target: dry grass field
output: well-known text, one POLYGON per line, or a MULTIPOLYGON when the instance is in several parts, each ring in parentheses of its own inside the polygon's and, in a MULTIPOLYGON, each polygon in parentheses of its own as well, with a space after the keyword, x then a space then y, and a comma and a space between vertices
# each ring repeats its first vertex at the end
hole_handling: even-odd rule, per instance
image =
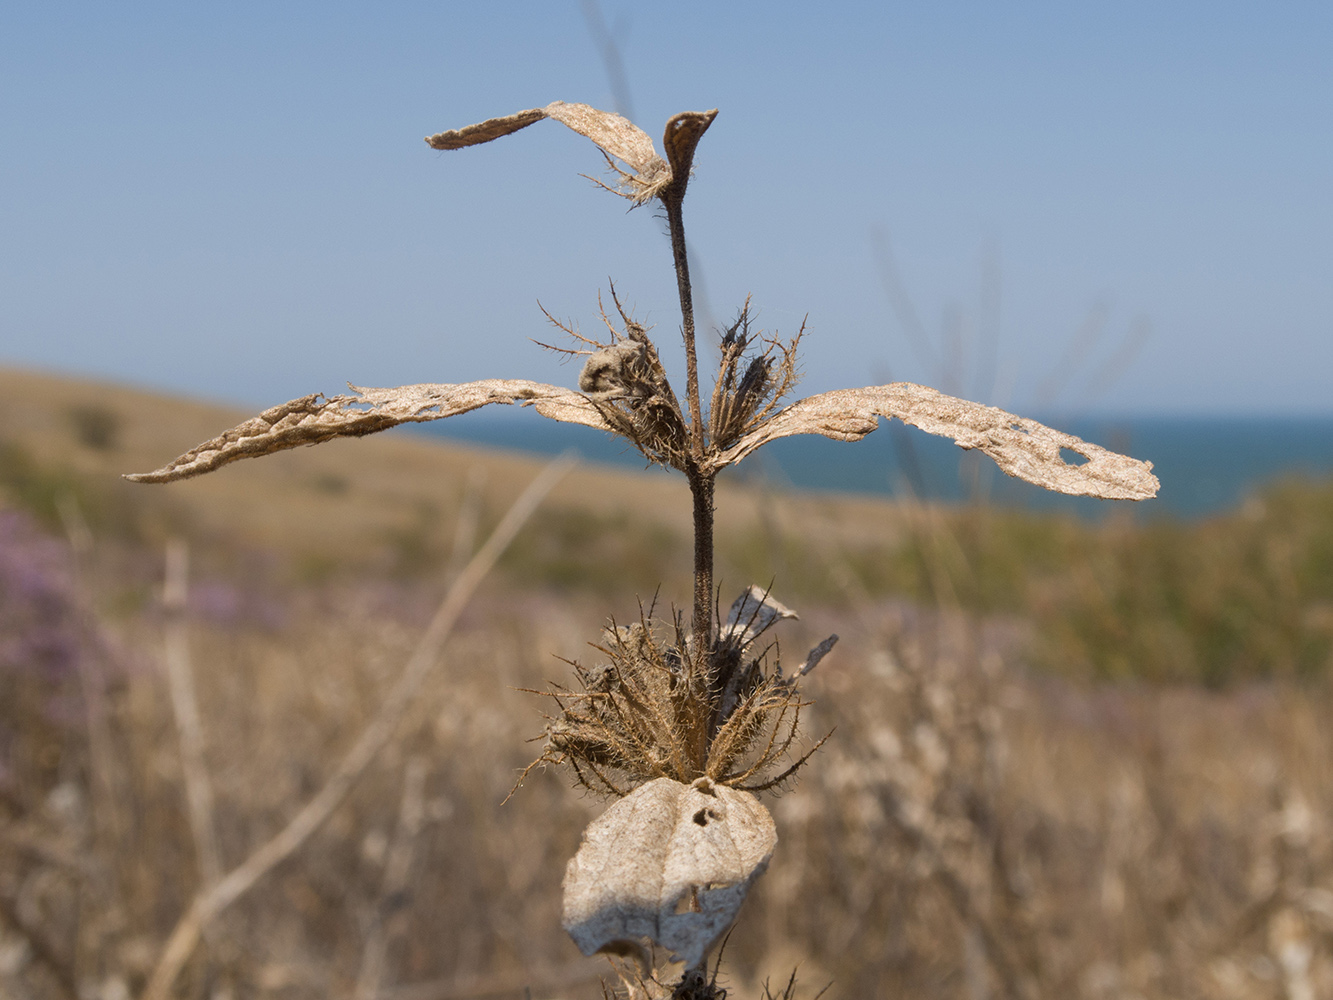
MULTIPOLYGON (((784 496, 723 484, 718 500, 718 574, 725 598, 756 581, 802 613, 778 638, 800 653, 832 631, 843 640, 811 677, 810 734, 836 731, 793 789, 767 798, 781 843, 724 951, 721 980, 736 998, 778 993, 796 968, 795 996, 926 998, 1287 998, 1333 997, 1333 692, 1333 489, 1291 484, 1237 515, 1198 525, 1075 522, 860 499, 784 496)), ((542 463, 395 433, 286 453, 171 487, 131 486, 117 475, 150 469, 249 414, 124 389, 0 370, 0 997, 120 1000, 143 995, 170 936, 202 887, 241 864, 317 795, 379 709, 454 575, 542 463), (190 567, 179 611, 163 605, 164 554, 173 539, 190 567), (185 663, 197 712, 196 746, 167 673, 185 663)), ((595 664, 601 626, 638 617, 638 600, 689 602, 688 507, 686 488, 665 478, 583 467, 558 484, 467 607, 393 737, 322 824, 205 927, 170 995, 200 999, 601 997, 607 962, 582 958, 559 926, 560 879, 587 822, 605 807, 554 770, 537 770, 506 800, 520 770, 539 753, 544 701, 526 692, 569 673, 561 657, 595 664)))

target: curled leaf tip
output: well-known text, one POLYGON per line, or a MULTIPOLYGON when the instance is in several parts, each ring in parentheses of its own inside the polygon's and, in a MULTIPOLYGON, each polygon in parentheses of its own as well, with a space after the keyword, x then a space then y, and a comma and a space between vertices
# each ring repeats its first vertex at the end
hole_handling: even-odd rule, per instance
POLYGON ((695 151, 700 140, 718 114, 717 108, 706 112, 681 112, 667 121, 664 136, 664 146, 669 164, 677 186, 682 192, 688 180, 695 151))

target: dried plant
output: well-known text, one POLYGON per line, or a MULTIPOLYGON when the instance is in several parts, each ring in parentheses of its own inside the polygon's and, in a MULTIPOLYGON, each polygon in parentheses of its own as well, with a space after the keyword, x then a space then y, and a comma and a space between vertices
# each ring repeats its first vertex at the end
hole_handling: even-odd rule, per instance
POLYGON ((157 471, 128 477, 139 482, 168 482, 209 472, 236 460, 339 437, 366 435, 403 423, 436 420, 495 403, 530 405, 544 417, 601 429, 629 440, 649 461, 685 474, 693 500, 694 578, 690 617, 673 612, 664 622, 649 609, 631 626, 610 625, 598 649, 607 661, 589 669, 575 663, 576 688, 548 691, 557 707, 540 761, 568 763, 582 784, 624 797, 589 827, 566 876, 565 925, 585 953, 599 951, 646 956, 644 941, 660 946, 686 967, 675 987, 676 995, 701 995, 707 953, 726 931, 777 842, 772 820, 753 794, 791 778, 819 744, 799 752, 800 681, 834 645, 830 636, 786 676, 766 633, 791 612, 757 587, 741 595, 723 621, 713 580, 714 490, 717 474, 773 439, 805 433, 854 442, 875 429, 881 416, 898 419, 991 456, 1006 473, 1067 494, 1137 500, 1154 496, 1159 485, 1149 466, 1009 413, 907 383, 831 391, 783 405, 796 386, 799 333, 786 342, 753 329, 748 301, 720 338, 720 360, 710 396, 701 389, 682 208, 697 146, 718 112, 679 113, 666 123, 663 159, 645 133, 619 115, 559 101, 429 137, 430 147, 448 151, 491 141, 551 117, 595 142, 612 171, 611 183, 594 182, 637 205, 656 201, 666 214, 679 295, 686 376, 684 401, 672 389, 656 346, 611 290, 620 328, 603 313, 607 339, 590 339, 559 323, 577 346, 560 349, 585 358, 577 390, 521 380, 416 385, 385 389, 352 388, 355 395, 307 396, 273 408, 197 447, 157 471), (1062 450, 1083 459, 1066 463, 1062 450))

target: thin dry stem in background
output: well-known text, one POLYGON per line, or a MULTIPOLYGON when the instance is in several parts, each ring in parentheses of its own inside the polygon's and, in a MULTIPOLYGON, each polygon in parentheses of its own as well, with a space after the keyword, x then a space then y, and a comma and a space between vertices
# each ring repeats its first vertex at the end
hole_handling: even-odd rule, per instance
POLYGON ((401 930, 401 901, 408 891, 415 845, 424 821, 424 793, 428 764, 423 756, 413 755, 403 770, 403 790, 397 826, 387 855, 381 892, 367 932, 355 992, 355 1000, 374 1000, 379 995, 385 974, 386 954, 391 941, 401 930))
POLYGON ((457 519, 446 572, 446 579, 452 581, 459 575, 471 556, 475 543, 481 511, 482 491, 487 477, 484 468, 475 465, 468 474, 457 519))
POLYGON ((164 661, 178 735, 190 824, 194 840, 201 885, 206 889, 220 881, 222 869, 214 822, 214 796, 204 754, 205 741, 189 654, 187 614, 188 580, 188 547, 184 541, 174 538, 167 546, 163 606, 167 616, 164 661))
MULTIPOLYGON (((679 300, 686 380, 683 402, 670 385, 656 346, 611 290, 621 329, 602 314, 610 339, 593 341, 560 323, 586 356, 578 391, 516 379, 355 390, 357 396, 307 396, 267 411, 135 481, 166 482, 208 472, 241 458, 463 413, 492 403, 529 405, 548 418, 595 427, 628 439, 648 460, 683 473, 692 494, 694 546, 690 628, 676 612, 661 623, 650 610, 626 630, 612 626, 601 649, 610 663, 576 674, 581 690, 551 692, 561 714, 551 722, 542 761, 569 763, 582 784, 626 796, 588 831, 565 882, 565 925, 585 952, 643 953, 641 938, 656 943, 687 967, 676 993, 697 996, 706 955, 730 924, 777 840, 767 813, 746 789, 765 790, 791 778, 818 746, 799 752, 800 681, 830 649, 837 636, 822 642, 791 675, 758 642, 772 624, 793 614, 757 587, 740 596, 723 624, 714 583, 714 499, 717 474, 775 438, 808 433, 854 442, 893 417, 987 454, 1007 473, 1064 493, 1125 499, 1151 498, 1159 487, 1150 466, 1009 413, 908 383, 840 390, 781 405, 796 386, 801 330, 787 342, 752 329, 749 301, 721 336, 719 369, 706 402, 701 385, 683 207, 697 147, 718 112, 683 112, 667 120, 660 157, 648 135, 623 117, 584 105, 559 102, 430 136, 430 147, 448 151, 490 142, 550 118, 594 141, 615 176, 604 188, 639 205, 656 200, 667 220, 679 300), (716 804, 680 811, 675 804, 702 796, 716 804)), ((200 898, 174 935, 148 989, 151 1000, 161 1000, 208 918, 251 884, 232 874, 200 898)))

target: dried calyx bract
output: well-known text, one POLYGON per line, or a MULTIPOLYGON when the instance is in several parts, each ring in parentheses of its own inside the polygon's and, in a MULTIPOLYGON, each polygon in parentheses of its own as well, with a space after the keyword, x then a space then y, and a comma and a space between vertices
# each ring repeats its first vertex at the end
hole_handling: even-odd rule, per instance
POLYGON ((307 396, 268 410, 134 481, 167 482, 210 472, 233 461, 338 437, 366 435, 404 423, 441 419, 492 404, 526 404, 547 418, 599 428, 629 440, 652 462, 681 471, 691 487, 694 523, 694 580, 690 619, 676 613, 664 624, 649 613, 628 627, 610 627, 599 649, 606 660, 591 668, 576 667, 577 688, 548 692, 560 709, 550 721, 540 762, 568 762, 583 785, 622 796, 590 829, 567 875, 565 924, 584 950, 635 951, 643 938, 668 948, 690 967, 677 990, 700 983, 703 958, 730 922, 777 842, 771 819, 752 794, 790 778, 817 747, 799 748, 800 680, 832 646, 835 636, 818 646, 796 671, 785 677, 765 637, 770 626, 791 613, 755 587, 738 599, 724 623, 718 620, 713 579, 713 500, 716 475, 771 440, 801 433, 854 442, 877 428, 880 417, 898 419, 991 456, 1006 473, 1066 494, 1137 500, 1155 496, 1159 485, 1149 465, 1001 410, 906 383, 831 391, 782 405, 796 385, 799 332, 788 342, 753 331, 748 302, 721 337, 719 369, 710 396, 701 393, 682 205, 698 144, 717 111, 680 113, 667 121, 661 157, 647 135, 623 117, 580 104, 556 103, 431 136, 431 147, 448 151, 491 141, 550 118, 593 140, 614 172, 613 184, 596 183, 638 204, 656 200, 666 215, 679 294, 686 377, 684 401, 672 389, 654 343, 612 292, 620 329, 602 312, 609 338, 589 339, 558 323, 580 346, 560 349, 585 358, 577 389, 510 379, 353 390, 355 395, 307 396), (1075 452, 1083 461, 1070 465, 1060 452, 1075 452))
POLYGON ((756 586, 734 601, 723 627, 710 645, 706 669, 694 669, 693 637, 686 634, 679 616, 669 629, 645 615, 630 626, 608 626, 598 650, 606 660, 590 668, 574 663, 578 690, 559 687, 547 693, 560 709, 548 724, 545 751, 531 767, 541 763, 569 764, 580 783, 591 790, 623 796, 644 782, 666 778, 685 785, 704 777, 716 784, 749 791, 763 791, 785 782, 808 760, 818 743, 784 766, 798 738, 801 707, 800 682, 837 641, 836 634, 823 642, 791 673, 785 676, 768 632, 777 621, 796 616, 756 586))

